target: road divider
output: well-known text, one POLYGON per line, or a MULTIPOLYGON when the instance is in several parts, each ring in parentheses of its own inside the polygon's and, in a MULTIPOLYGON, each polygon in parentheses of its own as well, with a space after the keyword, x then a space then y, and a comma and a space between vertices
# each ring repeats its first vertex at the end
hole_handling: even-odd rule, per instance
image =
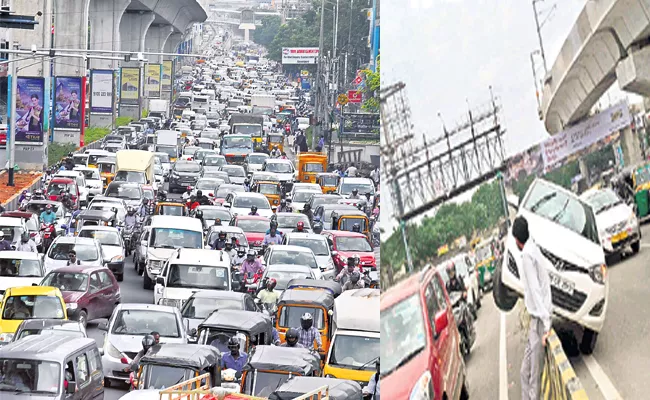
POLYGON ((568 359, 563 349, 559 338, 554 330, 551 330, 545 349, 544 367, 542 373, 541 390, 542 399, 565 400, 587 400, 588 396, 568 359))

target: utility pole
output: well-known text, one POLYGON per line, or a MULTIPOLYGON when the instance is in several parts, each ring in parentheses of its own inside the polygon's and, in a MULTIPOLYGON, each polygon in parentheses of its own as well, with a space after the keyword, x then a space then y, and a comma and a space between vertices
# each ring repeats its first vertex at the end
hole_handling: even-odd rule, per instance
POLYGON ((544 119, 543 118, 541 107, 538 82, 536 69, 535 64, 534 55, 541 53, 539 52, 541 51, 537 50, 530 53, 530 58, 531 62, 534 81, 536 98, 537 102, 537 109, 540 120, 544 119))
POLYGON ((532 0, 532 4, 534 12, 535 21, 537 34, 538 36, 540 52, 543 64, 545 77, 548 72, 547 65, 541 32, 543 25, 548 21, 550 17, 552 12, 556 9, 555 3, 548 12, 546 17, 540 24, 539 17, 539 12, 537 8, 537 3, 545 1, 543 0, 532 0))
MULTIPOLYGON (((14 53, 9 53, 8 56, 10 70, 11 80, 8 103, 8 107, 10 111, 9 129, 7 131, 7 140, 9 153, 8 162, 8 182, 7 186, 15 186, 14 179, 15 156, 16 128, 16 116, 17 114, 16 109, 17 87, 17 69, 15 57, 14 53)), ((13 41, 10 45, 14 49, 15 49, 13 41)))
POLYGON ((321 98, 322 86, 321 81, 323 58, 324 36, 324 22, 325 0, 321 0, 321 19, 320 24, 319 47, 317 73, 315 85, 315 91, 316 95, 315 100, 315 124, 312 133, 312 148, 315 148, 316 144, 316 137, 320 135, 321 131, 320 125, 323 121, 321 109, 322 108, 323 98, 321 98))
POLYGON ((348 54, 350 50, 351 35, 352 21, 352 14, 354 7, 354 0, 351 0, 350 7, 349 18, 349 22, 348 39, 346 45, 346 49, 344 61, 344 66, 343 83, 346 88, 349 82, 347 81, 348 77, 348 54))

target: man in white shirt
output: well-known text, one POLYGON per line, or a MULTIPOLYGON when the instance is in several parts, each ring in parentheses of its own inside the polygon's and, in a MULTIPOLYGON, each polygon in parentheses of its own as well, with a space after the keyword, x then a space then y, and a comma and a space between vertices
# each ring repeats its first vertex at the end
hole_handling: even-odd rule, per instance
POLYGON ((527 344, 525 350, 521 370, 522 400, 538 400, 540 395, 540 385, 544 354, 544 349, 551 327, 552 303, 551 294, 550 277, 543 264, 544 256, 529 234, 527 221, 524 217, 520 216, 513 221, 512 233, 515 238, 517 246, 522 252, 521 275, 521 280, 524 287, 524 303, 527 311, 530 316, 530 321, 527 344))
POLYGON ((357 169, 354 165, 351 165, 346 171, 345 173, 347 177, 356 177, 357 169))
POLYGON ((367 386, 363 390, 363 395, 369 395, 369 400, 380 400, 380 361, 381 360, 377 359, 376 364, 376 373, 372 375, 367 386))

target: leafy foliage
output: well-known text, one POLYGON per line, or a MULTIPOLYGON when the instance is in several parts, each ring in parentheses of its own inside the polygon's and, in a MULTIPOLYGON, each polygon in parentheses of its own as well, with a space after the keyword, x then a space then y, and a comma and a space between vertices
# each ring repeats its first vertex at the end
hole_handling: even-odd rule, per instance
POLYGON ((274 15, 270 16, 264 16, 261 21, 262 25, 256 28, 254 32, 253 39, 254 42, 263 46, 268 47, 277 35, 280 29, 281 23, 281 17, 274 15))
POLYGON ((379 99, 378 101, 380 86, 380 61, 378 58, 377 63, 376 71, 374 72, 371 70, 367 69, 362 72, 365 78, 366 86, 363 92, 366 94, 365 99, 362 105, 362 110, 375 113, 379 111, 379 99))

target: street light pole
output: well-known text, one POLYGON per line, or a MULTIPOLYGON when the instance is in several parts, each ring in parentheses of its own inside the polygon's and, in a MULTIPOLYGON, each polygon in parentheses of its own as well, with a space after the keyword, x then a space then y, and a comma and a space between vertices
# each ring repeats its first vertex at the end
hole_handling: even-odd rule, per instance
POLYGON ((539 42, 540 50, 540 54, 542 59, 544 70, 545 75, 548 73, 546 60, 541 33, 541 24, 540 26, 538 11, 536 5, 539 1, 540 2, 544 0, 532 0, 532 2, 534 13, 536 28, 537 33, 539 42))
MULTIPOLYGON (((6 135, 9 149, 8 166, 8 182, 7 186, 15 186, 14 179, 15 153, 15 145, 16 139, 15 135, 16 131, 16 116, 17 80, 17 71, 16 62, 9 62, 11 80, 10 93, 8 101, 8 106, 10 113, 9 128, 6 135)), ((14 61, 15 55, 12 53, 8 53, 8 60, 14 61)), ((13 43, 9 44, 13 47, 13 43)))
POLYGON ((316 144, 316 137, 319 136, 321 131, 319 123, 322 123, 322 114, 321 110, 323 101, 321 93, 322 89, 321 81, 324 40, 324 22, 325 0, 321 0, 321 19, 320 24, 319 47, 317 73, 315 85, 315 91, 316 95, 315 100, 315 117, 316 123, 314 126, 312 133, 312 148, 315 148, 316 144))

